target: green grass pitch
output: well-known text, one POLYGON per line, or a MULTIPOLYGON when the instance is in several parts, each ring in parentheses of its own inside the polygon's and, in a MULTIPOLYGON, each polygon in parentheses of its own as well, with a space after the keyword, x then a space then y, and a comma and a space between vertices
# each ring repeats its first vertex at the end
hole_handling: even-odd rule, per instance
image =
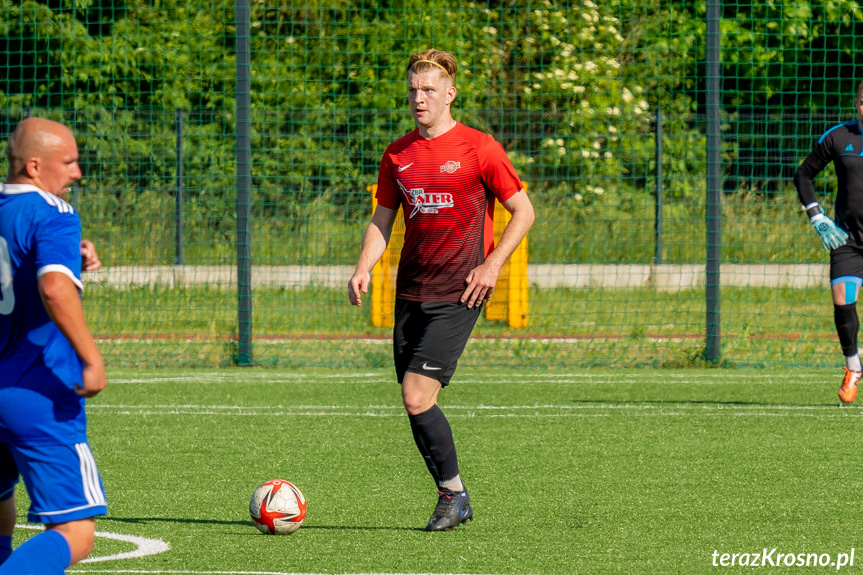
MULTIPOLYGON (((166 552, 143 556, 134 543, 99 536, 93 559, 131 552, 131 557, 76 565, 69 573, 198 573, 202 574, 365 573, 437 574, 716 573, 713 553, 801 553, 836 556, 859 546, 861 504, 860 407, 840 407, 835 393, 842 373, 837 370, 696 370, 460 371, 440 402, 454 429, 462 470, 475 510, 475 520, 448 533, 421 532, 437 498, 434 487, 414 446, 391 371, 252 369, 204 370, 111 370, 109 387, 89 404, 90 440, 106 486, 111 515, 97 520, 100 533, 157 539, 171 546, 166 552), (251 525, 247 503, 256 485, 275 477, 295 481, 308 499, 308 516, 301 530, 290 536, 264 536, 251 525)), ((779 567, 769 572, 829 572, 836 567, 779 567)), ((27 497, 19 488, 19 523, 24 523, 27 497)), ((17 530, 17 544, 34 531, 17 530)), ((752 567, 728 568, 721 572, 750 572, 752 567)), ((863 564, 862 548, 854 566, 863 564)))

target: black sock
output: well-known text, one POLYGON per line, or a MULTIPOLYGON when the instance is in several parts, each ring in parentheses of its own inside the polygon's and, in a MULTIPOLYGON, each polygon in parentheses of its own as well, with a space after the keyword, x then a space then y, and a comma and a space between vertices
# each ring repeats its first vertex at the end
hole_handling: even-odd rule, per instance
POLYGON ((440 479, 436 465, 432 459, 424 440, 415 416, 408 414, 412 433, 417 447, 423 457, 428 469, 434 480, 436 485, 439 483, 440 479))
POLYGON ((847 358, 854 355, 858 352, 857 341, 857 335, 859 327, 859 321, 856 309, 856 303, 844 305, 838 305, 834 304, 834 318, 836 327, 843 353, 847 358))
POLYGON ((434 405, 431 409, 419 414, 409 416, 416 443, 425 460, 430 472, 437 483, 451 479, 459 475, 458 461, 452 431, 448 421, 438 406, 434 405))

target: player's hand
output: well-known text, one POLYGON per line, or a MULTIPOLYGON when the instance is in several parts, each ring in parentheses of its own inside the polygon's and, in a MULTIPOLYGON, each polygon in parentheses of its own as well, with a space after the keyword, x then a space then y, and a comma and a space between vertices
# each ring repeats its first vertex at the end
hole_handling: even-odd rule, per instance
POLYGON ((810 218, 814 228, 819 235, 826 249, 831 250, 835 249, 845 244, 848 234, 837 226, 831 219, 823 214, 818 214, 810 218))
POLYGON ((89 240, 81 240, 80 247, 80 251, 82 259, 82 271, 89 272, 96 271, 101 268, 101 262, 96 251, 94 244, 89 240))
POLYGON ((82 373, 82 385, 76 383, 74 387, 75 392, 80 396, 90 398, 98 394, 107 385, 107 381, 103 362, 99 361, 98 363, 84 365, 82 373))
POLYGON ((360 308, 362 304, 361 294, 366 294, 368 291, 371 279, 371 275, 367 272, 362 272, 358 270, 353 274, 348 283, 348 294, 350 303, 360 308))
POLYGON ((461 304, 467 302, 467 307, 470 308, 481 305, 483 301, 487 301, 491 299, 498 277, 500 270, 487 261, 470 272, 465 281, 467 286, 460 299, 461 304))

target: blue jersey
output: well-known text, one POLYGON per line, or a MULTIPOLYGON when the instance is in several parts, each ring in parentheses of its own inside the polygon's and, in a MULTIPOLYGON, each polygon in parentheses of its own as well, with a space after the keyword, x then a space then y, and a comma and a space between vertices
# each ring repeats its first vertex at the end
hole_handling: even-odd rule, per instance
POLYGON ((59 272, 67 275, 81 291, 80 219, 74 209, 62 199, 29 185, 0 184, 0 442, 26 444, 65 444, 86 441, 86 422, 83 398, 74 393, 74 386, 82 381, 82 363, 69 342, 48 316, 38 289, 38 278, 46 272, 59 272))

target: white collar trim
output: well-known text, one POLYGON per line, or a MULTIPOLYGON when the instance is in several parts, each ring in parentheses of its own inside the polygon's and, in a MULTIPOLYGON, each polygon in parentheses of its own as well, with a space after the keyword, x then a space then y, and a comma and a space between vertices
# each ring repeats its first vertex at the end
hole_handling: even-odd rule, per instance
POLYGON ((9 194, 18 194, 36 192, 41 192, 44 191, 35 186, 28 184, 12 184, 0 183, 0 193, 9 194))

